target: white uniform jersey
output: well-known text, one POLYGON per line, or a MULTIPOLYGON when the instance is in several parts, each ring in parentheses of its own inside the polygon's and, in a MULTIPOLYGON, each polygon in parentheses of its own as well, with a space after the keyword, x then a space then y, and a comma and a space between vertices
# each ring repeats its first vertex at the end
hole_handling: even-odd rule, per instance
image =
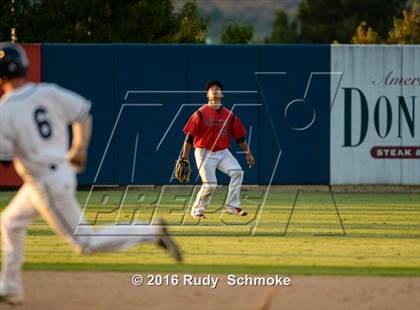
POLYGON ((60 87, 54 84, 44 83, 28 83, 4 95, 0 101, 0 160, 5 161, 13 160, 18 174, 26 181, 40 177, 44 174, 51 165, 67 163, 66 155, 69 147, 68 134, 68 125, 74 122, 82 120, 89 114, 90 102, 78 94, 60 87))
POLYGON ((89 114, 90 104, 86 99, 72 92, 51 84, 35 84, 29 83, 4 96, 0 102, 0 160, 9 160, 13 159, 19 173, 26 181, 17 194, 1 214, 0 228, 1 232, 2 260, 0 278, 0 295, 22 296, 23 288, 21 268, 23 261, 25 237, 27 226, 40 214, 56 233, 64 237, 78 252, 89 253, 122 250, 146 241, 158 242, 162 233, 160 226, 148 225, 106 225, 97 230, 93 230, 88 223, 76 198, 76 181, 75 174, 68 163, 66 157, 68 145, 68 124, 81 120, 89 114))

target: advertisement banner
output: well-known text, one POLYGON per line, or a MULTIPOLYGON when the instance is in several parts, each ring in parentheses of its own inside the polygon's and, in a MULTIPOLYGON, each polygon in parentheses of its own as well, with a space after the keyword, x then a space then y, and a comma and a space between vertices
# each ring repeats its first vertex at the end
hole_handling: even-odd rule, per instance
POLYGON ((331 95, 333 99, 331 109, 331 184, 420 184, 420 46, 375 46, 340 45, 331 47, 331 70, 337 74, 338 78, 331 82, 331 95))

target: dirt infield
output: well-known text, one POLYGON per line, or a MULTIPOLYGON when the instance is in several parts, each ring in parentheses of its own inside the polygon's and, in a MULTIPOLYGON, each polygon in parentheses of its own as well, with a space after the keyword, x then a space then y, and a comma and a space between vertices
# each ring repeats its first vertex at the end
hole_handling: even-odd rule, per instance
MULTIPOLYGON (((418 310, 420 306, 420 277, 409 278, 393 277, 350 277, 328 276, 291 276, 292 286, 254 287, 236 287, 228 286, 228 281, 225 275, 211 275, 219 278, 219 282, 215 290, 208 287, 187 287, 183 286, 171 287, 161 287, 135 286, 131 284, 132 273, 90 272, 40 272, 30 271, 24 273, 24 278, 26 293, 26 301, 24 305, 16 307, 0 305, 1 309, 116 309, 254 309, 258 310, 279 309, 379 309, 409 309, 418 310)), ((179 275, 182 280, 183 275, 179 275)))

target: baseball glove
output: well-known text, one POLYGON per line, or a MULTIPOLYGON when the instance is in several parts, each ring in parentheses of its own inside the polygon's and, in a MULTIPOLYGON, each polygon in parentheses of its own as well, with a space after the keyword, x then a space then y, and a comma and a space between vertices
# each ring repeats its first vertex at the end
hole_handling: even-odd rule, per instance
POLYGON ((179 182, 184 183, 188 183, 190 180, 190 174, 191 172, 189 160, 186 158, 181 158, 177 160, 175 170, 175 177, 179 182))

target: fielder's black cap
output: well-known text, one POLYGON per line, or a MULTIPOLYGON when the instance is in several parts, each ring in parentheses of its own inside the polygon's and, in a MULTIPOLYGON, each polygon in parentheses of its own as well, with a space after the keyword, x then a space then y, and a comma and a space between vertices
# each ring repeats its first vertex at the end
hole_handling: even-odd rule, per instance
POLYGON ((218 80, 212 80, 208 81, 206 85, 206 89, 207 91, 213 86, 218 86, 223 92, 223 84, 218 80))

